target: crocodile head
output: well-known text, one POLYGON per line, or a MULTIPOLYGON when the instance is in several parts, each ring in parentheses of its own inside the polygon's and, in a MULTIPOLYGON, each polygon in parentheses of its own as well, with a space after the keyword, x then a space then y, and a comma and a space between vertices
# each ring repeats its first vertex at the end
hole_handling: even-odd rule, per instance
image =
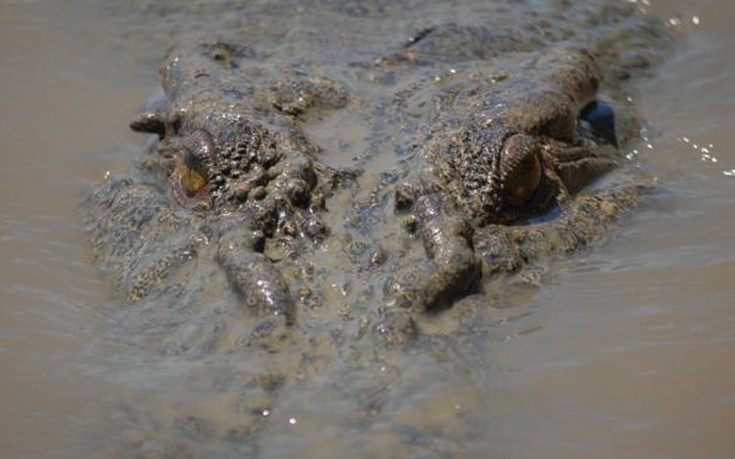
POLYGON ((459 205, 480 225, 491 223, 514 224, 542 214, 617 165, 618 157, 614 114, 610 105, 598 100, 599 70, 594 57, 583 49, 561 47, 526 64, 513 75, 477 95, 474 90, 459 94, 454 103, 460 113, 461 125, 453 121, 440 127, 436 136, 438 140, 430 148, 439 177, 459 205))
POLYGON ((240 212, 246 214, 256 227, 269 236, 280 230, 293 234, 305 231, 315 238, 326 230, 312 215, 324 205, 323 189, 318 186, 320 180, 312 159, 317 151, 292 124, 288 118, 273 108, 271 93, 257 89, 244 71, 234 71, 237 60, 249 57, 245 50, 221 43, 184 48, 171 54, 160 73, 166 100, 161 107, 137 115, 131 122, 132 130, 157 134, 160 139, 150 166, 168 181, 173 196, 179 205, 199 211, 240 212))

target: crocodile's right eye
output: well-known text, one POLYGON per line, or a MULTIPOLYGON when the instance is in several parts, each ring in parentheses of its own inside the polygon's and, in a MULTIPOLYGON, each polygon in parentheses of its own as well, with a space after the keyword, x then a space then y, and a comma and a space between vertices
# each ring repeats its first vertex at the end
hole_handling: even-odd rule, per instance
POLYGON ((180 144, 175 160, 175 173, 177 184, 175 187, 179 195, 180 199, 192 198, 199 194, 207 186, 210 176, 209 166, 215 154, 212 140, 208 133, 198 130, 181 140, 180 144))
POLYGON ((205 171, 201 161, 193 154, 189 151, 186 151, 179 166, 179 175, 182 187, 188 196, 191 197, 195 195, 204 188, 207 183, 207 180, 205 171))

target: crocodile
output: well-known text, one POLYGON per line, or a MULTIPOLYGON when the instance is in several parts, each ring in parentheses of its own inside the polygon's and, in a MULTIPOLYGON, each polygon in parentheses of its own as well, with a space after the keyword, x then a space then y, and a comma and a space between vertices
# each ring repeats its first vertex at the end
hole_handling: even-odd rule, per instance
POLYGON ((285 432, 270 423, 278 409, 325 382, 348 407, 343 429, 355 438, 341 453, 349 456, 380 421, 395 426, 396 443, 408 454, 456 455, 471 430, 469 419, 454 418, 427 431, 391 418, 406 390, 395 363, 443 340, 421 323, 449 308, 492 308, 494 291, 520 273, 603 242, 651 186, 624 155, 637 138, 640 122, 630 95, 630 79, 648 73, 676 39, 664 26, 628 2, 597 0, 578 5, 571 2, 464 4, 460 15, 435 2, 306 2, 289 15, 289 6, 229 3, 167 7, 172 2, 155 2, 161 17, 176 24, 210 24, 200 32, 181 30, 160 71, 162 89, 130 123, 132 129, 151 138, 126 174, 112 175, 90 192, 85 204, 93 255, 127 305, 118 312, 115 333, 161 361, 199 362, 184 385, 192 394, 206 391, 202 402, 183 395, 178 407, 151 414, 121 450, 176 457, 194 450, 261 453, 285 432), (370 372, 377 367, 392 376, 380 379, 370 372), (216 416, 201 404, 221 407, 216 416))

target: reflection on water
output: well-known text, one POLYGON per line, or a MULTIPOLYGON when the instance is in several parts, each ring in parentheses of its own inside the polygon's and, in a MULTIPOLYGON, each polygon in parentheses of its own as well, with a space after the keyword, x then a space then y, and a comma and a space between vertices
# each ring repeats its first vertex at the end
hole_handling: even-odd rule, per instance
MULTIPOLYGON (((502 336, 476 345, 488 367, 474 369, 472 387, 482 387, 482 394, 453 394, 453 398, 481 404, 486 433, 483 441, 467 446, 468 457, 608 457, 732 457, 735 452, 735 384, 735 318, 733 307, 735 264, 735 152, 730 127, 735 99, 735 62, 730 57, 735 38, 730 29, 735 10, 730 1, 653 1, 653 12, 685 23, 690 30, 689 47, 663 67, 656 78, 639 86, 647 137, 635 151, 658 178, 659 187, 609 245, 567 265, 535 291, 519 293, 523 300, 514 319, 494 332, 502 336)), ((83 236, 75 211, 83 181, 99 179, 107 169, 125 167, 125 148, 138 140, 125 131, 126 120, 155 84, 155 70, 114 49, 113 25, 90 2, 78 1, 55 4, 48 1, 0 3, 0 163, 4 172, 0 187, 0 393, 0 456, 5 457, 75 456, 81 451, 100 402, 116 390, 95 377, 94 359, 113 360, 115 355, 94 355, 79 350, 109 324, 99 305, 110 301, 110 293, 86 258, 83 236)), ((455 406, 435 407, 432 416, 455 406)), ((457 387, 463 387, 462 376, 453 375, 457 387)))

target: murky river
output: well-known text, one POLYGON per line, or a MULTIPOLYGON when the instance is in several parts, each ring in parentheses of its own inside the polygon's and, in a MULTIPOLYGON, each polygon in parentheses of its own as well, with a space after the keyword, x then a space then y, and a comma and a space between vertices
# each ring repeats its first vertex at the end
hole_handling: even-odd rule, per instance
MULTIPOLYGON (((688 45, 659 69, 656 77, 637 85, 646 125, 646 138, 635 151, 657 179, 658 188, 607 245, 567 263, 530 293, 526 291, 492 342, 482 346, 487 367, 474 369, 473 383, 481 387, 483 440, 467 446, 467 457, 530 458, 735 458, 735 144, 732 119, 735 113, 734 4, 728 0, 651 0, 650 10, 688 31, 688 45)), ((0 458, 84 457, 99 440, 90 435, 106 402, 121 390, 100 374, 99 362, 117 358, 85 346, 110 325, 103 305, 110 301, 111 291, 89 260, 78 210, 82 188, 111 170, 123 170, 141 138, 127 132, 127 120, 157 85, 155 61, 140 58, 119 39, 125 30, 91 1, 0 0, 0 275, 0 458)))

